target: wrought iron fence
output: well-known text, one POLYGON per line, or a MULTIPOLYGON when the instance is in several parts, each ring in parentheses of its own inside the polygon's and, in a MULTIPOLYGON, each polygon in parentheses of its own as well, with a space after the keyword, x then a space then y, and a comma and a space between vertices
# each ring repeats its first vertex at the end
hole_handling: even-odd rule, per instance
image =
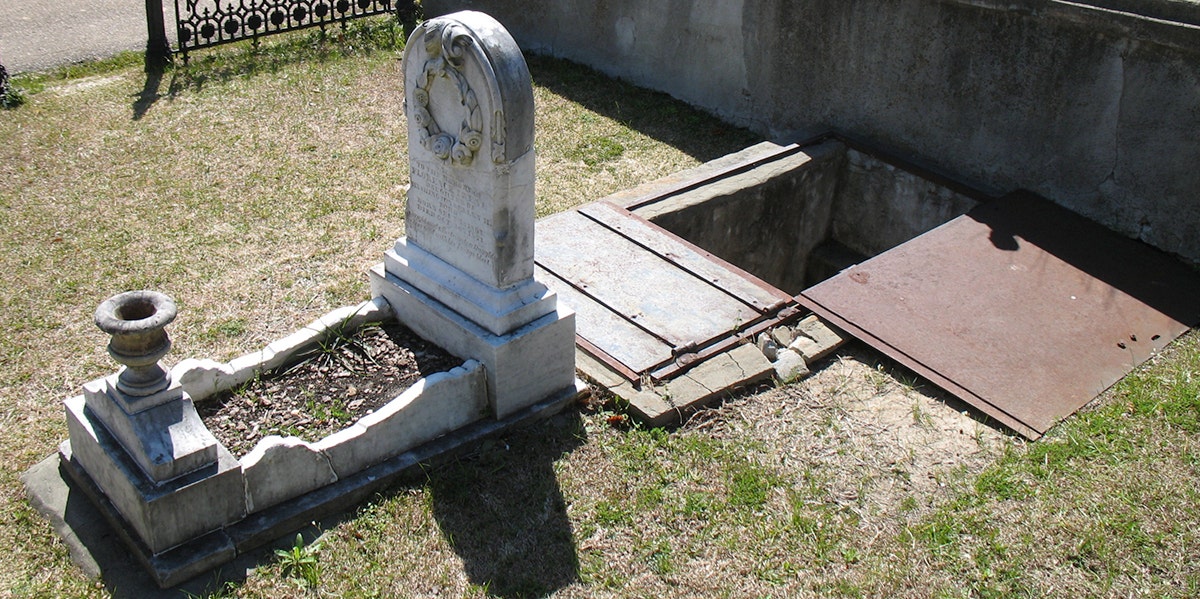
POLYGON ((188 51, 246 39, 254 39, 271 34, 340 22, 344 24, 349 19, 393 12, 396 5, 407 6, 412 4, 412 0, 175 0, 178 41, 177 50, 187 56, 188 51))

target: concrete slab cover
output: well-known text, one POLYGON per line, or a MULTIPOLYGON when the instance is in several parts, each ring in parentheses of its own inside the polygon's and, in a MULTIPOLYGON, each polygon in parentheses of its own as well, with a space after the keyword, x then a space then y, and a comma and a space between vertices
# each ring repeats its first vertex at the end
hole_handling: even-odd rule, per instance
POLYGON ((581 315, 577 330, 580 346, 632 380, 646 373, 657 379, 668 379, 690 363, 689 358, 707 357, 706 350, 732 341, 738 334, 783 314, 794 303, 788 295, 624 209, 601 201, 542 220, 537 225, 538 244, 537 265, 540 279, 581 315))
POLYGON ((1200 320, 1200 275, 1177 261, 1141 243, 1120 236, 1056 205, 1028 194, 1014 194, 982 205, 926 234, 845 271, 803 292, 797 299, 818 314, 1023 435, 1037 439, 1056 422, 1074 412, 1200 320))

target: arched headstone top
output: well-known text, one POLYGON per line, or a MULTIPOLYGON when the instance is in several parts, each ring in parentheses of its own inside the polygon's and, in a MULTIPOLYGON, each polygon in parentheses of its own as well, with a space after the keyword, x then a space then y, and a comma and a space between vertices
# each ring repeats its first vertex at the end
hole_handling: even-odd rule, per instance
POLYGON ((440 285, 455 279, 459 296, 475 284, 462 278, 464 274, 492 291, 533 295, 535 194, 534 110, 531 80, 525 60, 512 37, 496 20, 480 12, 464 11, 426 21, 413 32, 404 55, 405 108, 407 116, 410 184, 405 211, 407 237, 397 246, 399 254, 407 257, 440 285), (434 265, 442 263, 453 268, 449 271, 434 265), (425 260, 423 251, 434 258, 425 260))
POLYGON ((464 11, 424 22, 412 33, 404 54, 405 100, 411 136, 418 142, 412 150, 429 152, 438 160, 459 167, 483 166, 480 161, 503 165, 513 162, 533 149, 533 97, 528 68, 517 44, 503 27, 489 15, 473 11, 464 11))

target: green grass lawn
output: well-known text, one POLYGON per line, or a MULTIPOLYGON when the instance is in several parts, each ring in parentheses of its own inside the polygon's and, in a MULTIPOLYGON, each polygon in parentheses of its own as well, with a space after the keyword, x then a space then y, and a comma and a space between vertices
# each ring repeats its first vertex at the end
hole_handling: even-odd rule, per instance
MULTIPOLYGON (((845 350, 805 382, 746 392, 670 431, 625 426, 609 406, 575 410, 486 443, 449 463, 418 472, 336 522, 323 523, 320 546, 263 554, 255 570, 212 594, 236 596, 423 597, 687 597, 904 596, 909 597, 1198 596, 1200 588, 1200 344, 1191 333, 1041 441, 1029 444, 962 413, 935 390, 862 347, 845 350)), ((385 21, 369 21, 324 38, 306 32, 270 40, 257 50, 238 45, 197 53, 150 86, 137 55, 14 80, 26 93, 22 107, 0 111, 0 273, 0 431, 0 597, 108 596, 121 591, 82 576, 47 523, 28 506, 18 476, 67 438, 61 400, 114 369, 91 317, 98 303, 120 291, 149 287, 172 295, 180 306, 169 363, 193 356, 225 360, 265 345, 330 310, 368 298, 365 272, 403 231, 407 135, 401 109, 400 36, 385 21)), ((550 214, 740 149, 760 139, 660 95, 552 59, 530 57, 537 109, 538 213, 550 214)))

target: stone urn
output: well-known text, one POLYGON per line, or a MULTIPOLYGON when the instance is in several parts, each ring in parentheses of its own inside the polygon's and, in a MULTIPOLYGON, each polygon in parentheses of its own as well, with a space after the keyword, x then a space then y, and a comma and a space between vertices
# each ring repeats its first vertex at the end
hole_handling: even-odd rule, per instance
POLYGON ((172 344, 164 328, 175 319, 177 312, 176 304, 169 296, 155 291, 141 290, 122 293, 105 300, 98 308, 95 314, 95 323, 103 331, 112 337, 107 347, 109 355, 117 362, 125 367, 118 376, 117 387, 121 392, 133 397, 147 397, 170 387, 170 375, 158 361, 168 353, 172 344))

